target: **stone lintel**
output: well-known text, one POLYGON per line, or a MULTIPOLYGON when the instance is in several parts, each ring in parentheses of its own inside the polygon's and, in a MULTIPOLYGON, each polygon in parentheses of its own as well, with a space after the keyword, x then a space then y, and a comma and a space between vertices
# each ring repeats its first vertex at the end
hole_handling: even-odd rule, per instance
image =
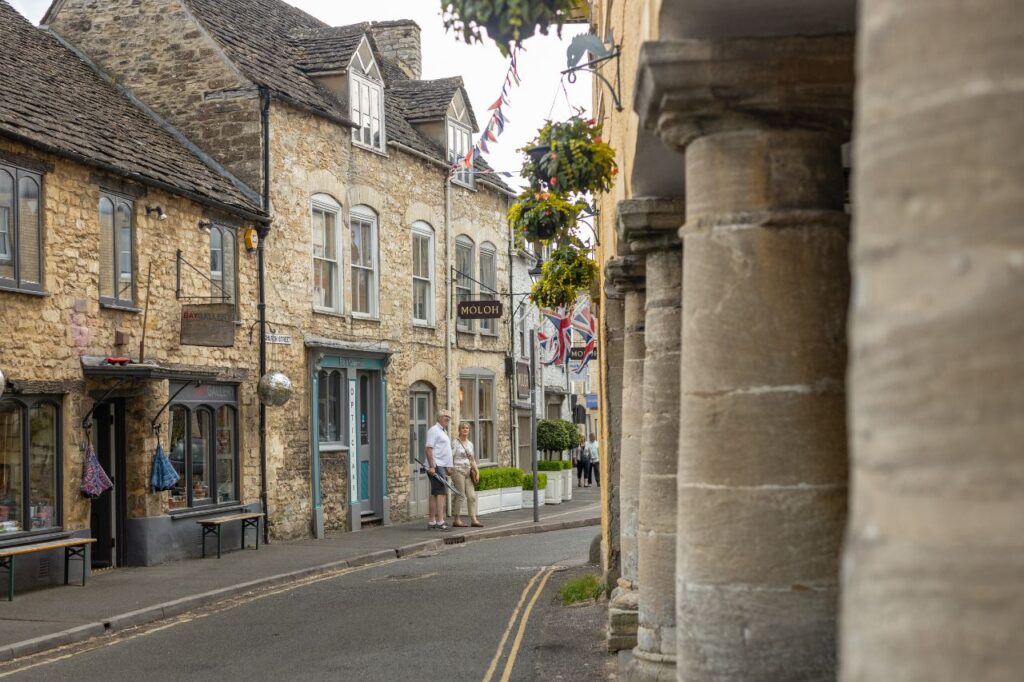
POLYGON ((611 298, 621 298, 629 291, 641 291, 645 288, 646 276, 644 258, 634 255, 612 257, 605 264, 605 293, 611 298))
POLYGON ((841 136, 849 133, 853 112, 854 78, 854 39, 851 34, 813 37, 793 36, 647 42, 641 48, 633 106, 644 128, 655 130, 667 145, 683 151, 693 139, 709 134, 755 128, 789 128, 833 131, 841 136))
POLYGON ((617 208, 617 232, 621 239, 629 243, 631 251, 638 254, 644 254, 659 250, 677 248, 681 246, 678 235, 678 230, 685 220, 685 203, 681 198, 640 197, 621 201, 617 208))

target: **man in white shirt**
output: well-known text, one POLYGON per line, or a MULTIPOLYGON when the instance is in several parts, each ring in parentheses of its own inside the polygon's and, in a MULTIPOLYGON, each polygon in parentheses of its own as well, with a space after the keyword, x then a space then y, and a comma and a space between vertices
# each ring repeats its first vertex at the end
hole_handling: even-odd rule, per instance
POLYGON ((600 469, 599 465, 600 459, 596 433, 590 433, 590 442, 585 446, 590 456, 590 464, 594 479, 595 479, 599 488, 600 486, 600 469))
POLYGON ((426 438, 426 454, 428 477, 430 481, 430 495, 428 500, 429 516, 428 529, 449 530, 445 520, 447 489, 443 482, 453 464, 451 441, 447 431, 450 420, 450 413, 446 410, 441 410, 437 417, 437 423, 429 429, 426 438))

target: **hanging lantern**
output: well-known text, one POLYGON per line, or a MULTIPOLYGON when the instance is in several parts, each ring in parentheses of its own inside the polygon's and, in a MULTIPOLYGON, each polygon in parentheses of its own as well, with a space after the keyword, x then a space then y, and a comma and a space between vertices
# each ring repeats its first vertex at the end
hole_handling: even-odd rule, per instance
POLYGON ((2 370, 0 370, 0 396, 1 398, 6 388, 6 379, 4 374, 2 370))
POLYGON ((288 376, 281 372, 277 371, 270 371, 259 380, 257 392, 260 400, 264 405, 276 407, 281 406, 288 402, 293 392, 293 385, 288 376))

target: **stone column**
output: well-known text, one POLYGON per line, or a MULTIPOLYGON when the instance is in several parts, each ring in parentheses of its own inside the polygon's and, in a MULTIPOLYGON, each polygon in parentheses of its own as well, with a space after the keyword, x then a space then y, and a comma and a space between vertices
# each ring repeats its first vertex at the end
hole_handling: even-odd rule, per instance
POLYGON ((845 320, 849 288, 847 257, 848 234, 841 149, 852 112, 853 44, 848 37, 719 40, 648 44, 642 52, 637 104, 642 120, 686 156, 687 219, 684 227, 682 393, 680 436, 677 572, 678 679, 688 682, 774 682, 780 680, 834 680, 839 551, 846 511, 845 320))
MULTIPOLYGON (((620 576, 621 567, 620 512, 620 488, 619 483, 622 412, 624 334, 624 296, 606 286, 600 304, 601 332, 599 346, 601 350, 598 356, 601 370, 600 383, 602 387, 600 417, 605 430, 601 438, 604 449, 601 458, 601 465, 605 468, 601 475, 606 500, 603 504, 602 533, 602 580, 605 585, 615 584, 620 576)), ((605 283, 608 277, 606 262, 605 283)))
POLYGON ((639 588, 637 642, 626 676, 629 680, 661 680, 675 678, 675 621, 676 472, 678 459, 678 437, 682 263, 678 230, 684 218, 683 201, 658 198, 636 198, 619 204, 619 223, 622 239, 628 242, 632 252, 645 257, 645 345, 638 529, 637 536, 639 588))
POLYGON ((621 420, 619 451, 619 506, 620 574, 609 605, 608 651, 631 650, 636 644, 638 600, 637 587, 637 536, 642 425, 642 404, 644 347, 644 292, 645 274, 642 258, 634 255, 613 257, 606 264, 606 298, 622 297, 624 306, 622 387, 620 403, 610 407, 620 412, 621 420))
POLYGON ((1021 680, 1024 675, 1024 188, 1024 50, 1021 4, 1016 0, 865 0, 861 4, 855 174, 853 265, 857 286, 851 318, 850 414, 853 497, 845 545, 841 637, 842 681, 847 682, 988 682, 1021 680))

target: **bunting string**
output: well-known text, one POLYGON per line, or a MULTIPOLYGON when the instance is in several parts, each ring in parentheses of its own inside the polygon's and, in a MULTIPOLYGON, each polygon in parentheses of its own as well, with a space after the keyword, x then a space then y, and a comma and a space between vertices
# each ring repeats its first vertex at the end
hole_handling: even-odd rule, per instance
MULTIPOLYGON (((509 66, 504 77, 502 89, 499 96, 489 108, 490 118, 476 143, 467 152, 465 156, 452 165, 451 174, 457 173, 461 170, 473 168, 477 159, 483 154, 490 153, 490 146, 496 143, 504 131, 506 124, 511 122, 504 109, 511 106, 510 93, 513 87, 521 86, 521 78, 518 71, 518 50, 512 50, 509 66)), ((474 171, 479 174, 487 174, 513 177, 514 173, 501 171, 474 171)))

